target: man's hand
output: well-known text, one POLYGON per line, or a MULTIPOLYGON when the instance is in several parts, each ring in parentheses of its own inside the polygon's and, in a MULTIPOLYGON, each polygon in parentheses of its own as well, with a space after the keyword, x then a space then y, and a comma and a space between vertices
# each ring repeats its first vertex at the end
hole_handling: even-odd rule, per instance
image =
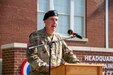
MULTIPOLYGON (((55 65, 51 65, 51 69, 52 68, 58 67, 55 65)), ((47 65, 46 68, 49 69, 49 65, 47 65)))

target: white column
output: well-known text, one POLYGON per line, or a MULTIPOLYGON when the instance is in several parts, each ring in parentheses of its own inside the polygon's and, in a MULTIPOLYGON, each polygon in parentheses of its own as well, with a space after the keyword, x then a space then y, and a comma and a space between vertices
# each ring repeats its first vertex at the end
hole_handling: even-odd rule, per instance
POLYGON ((50 10, 54 10, 54 0, 49 0, 49 8, 50 10))
POLYGON ((70 29, 74 30, 74 0, 70 0, 70 29))
POLYGON ((108 21, 108 0, 106 0, 106 48, 109 48, 109 39, 108 35, 109 37, 108 32, 109 34, 108 28, 108 24, 109 26, 108 21))

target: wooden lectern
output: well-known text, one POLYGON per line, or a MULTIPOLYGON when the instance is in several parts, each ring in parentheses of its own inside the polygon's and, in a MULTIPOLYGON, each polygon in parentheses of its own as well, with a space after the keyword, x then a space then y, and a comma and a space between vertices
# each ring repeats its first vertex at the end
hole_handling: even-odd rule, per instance
POLYGON ((103 65, 101 64, 64 64, 62 65, 61 65, 52 69, 51 70, 51 75, 102 75, 103 68, 102 70, 103 65))

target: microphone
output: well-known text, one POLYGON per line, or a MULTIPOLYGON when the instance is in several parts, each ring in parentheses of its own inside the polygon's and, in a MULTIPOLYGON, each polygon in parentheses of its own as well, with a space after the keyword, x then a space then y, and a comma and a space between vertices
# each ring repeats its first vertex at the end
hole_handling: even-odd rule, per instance
POLYGON ((82 36, 81 36, 76 33, 74 33, 70 28, 68 31, 69 36, 70 35, 72 35, 77 37, 78 38, 82 39, 82 36))

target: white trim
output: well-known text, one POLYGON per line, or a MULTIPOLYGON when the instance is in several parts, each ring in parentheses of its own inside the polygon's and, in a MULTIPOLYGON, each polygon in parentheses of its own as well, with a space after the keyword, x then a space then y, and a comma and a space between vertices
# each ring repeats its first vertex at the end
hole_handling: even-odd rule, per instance
POLYGON ((69 48, 75 51, 87 51, 100 52, 113 52, 113 48, 104 48, 92 47, 85 47, 73 46, 69 46, 69 48))
POLYGON ((68 41, 75 41, 84 42, 88 42, 88 38, 84 38, 84 37, 81 39, 74 37, 76 38, 71 38, 72 37, 70 36, 61 35, 61 36, 64 40, 65 38, 67 42, 68 41), (67 38, 69 38, 71 39, 66 39, 67 38))
POLYGON ((109 38, 108 35, 109 37, 108 33, 109 35, 108 28, 108 0, 106 0, 106 48, 109 48, 109 40, 108 42, 109 38))
POLYGON ((84 18, 83 31, 83 36, 86 37, 86 5, 85 1, 87 0, 83 0, 84 2, 84 18))
POLYGON ((1 45, 1 49, 5 49, 12 48, 27 48, 27 44, 25 43, 8 43, 10 44, 1 45))
POLYGON ((49 8, 50 10, 54 10, 54 0, 49 0, 49 8))
POLYGON ((74 0, 70 0, 70 29, 74 30, 74 0))
POLYGON ((65 41, 74 41, 72 42, 76 41, 83 42, 88 42, 88 38, 81 38, 83 39, 75 38, 71 38, 73 39, 68 39, 65 41))

